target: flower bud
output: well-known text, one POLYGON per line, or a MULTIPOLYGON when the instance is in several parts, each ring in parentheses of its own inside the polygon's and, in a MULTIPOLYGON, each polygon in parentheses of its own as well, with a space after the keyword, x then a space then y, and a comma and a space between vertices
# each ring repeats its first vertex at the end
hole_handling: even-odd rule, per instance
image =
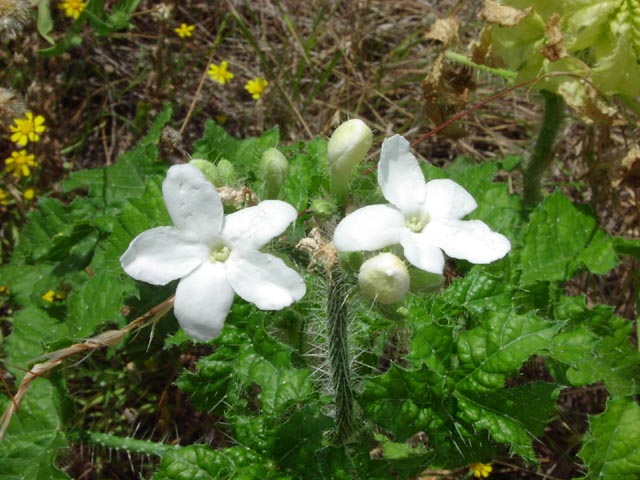
POLYGON ((286 157, 280 151, 275 148, 269 148, 263 153, 260 165, 260 171, 263 179, 262 190, 262 199, 268 199, 277 198, 279 192, 289 175, 289 163, 286 157))
POLYGON ((332 192, 341 204, 345 202, 348 190, 348 184, 351 173, 352 167, 363 160, 372 144, 372 130, 361 120, 357 119, 353 119, 343 123, 335 130, 328 143, 328 157, 330 168, 331 184, 332 192))
POLYGON ((331 217, 336 211, 336 206, 332 203, 322 199, 314 199, 311 204, 310 208, 313 215, 318 218, 325 219, 331 217))
POLYGON ((362 292, 366 297, 383 304, 387 304, 396 302, 402 299, 409 289, 410 283, 410 276, 407 268, 403 261, 396 256, 390 253, 382 253, 367 260, 361 266, 358 278, 360 287, 362 292))
POLYGON ((231 186, 235 186, 237 182, 237 175, 235 169, 233 165, 228 159, 222 158, 216 165, 219 173, 222 185, 231 186))
POLYGON ((199 169, 205 176, 214 186, 218 187, 222 185, 221 177, 217 167, 211 162, 207 160, 201 159, 192 159, 189 163, 199 169))

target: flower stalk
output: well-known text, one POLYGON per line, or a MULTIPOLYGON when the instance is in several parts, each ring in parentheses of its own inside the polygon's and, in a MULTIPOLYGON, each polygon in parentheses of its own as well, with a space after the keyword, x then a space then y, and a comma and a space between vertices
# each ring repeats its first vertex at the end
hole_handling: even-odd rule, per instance
POLYGON ((340 269, 334 269, 329 282, 327 305, 329 356, 332 386, 335 394, 335 428, 333 435, 336 441, 344 444, 353 431, 353 410, 354 398, 351 380, 351 367, 348 338, 348 286, 340 269))
POLYGON ((553 92, 543 91, 542 94, 544 98, 544 111, 541 129, 537 138, 533 153, 524 172, 524 202, 526 206, 533 207, 537 205, 542 200, 541 182, 542 176, 549 166, 553 158, 553 146, 561 125, 564 115, 564 102, 561 96, 553 92))

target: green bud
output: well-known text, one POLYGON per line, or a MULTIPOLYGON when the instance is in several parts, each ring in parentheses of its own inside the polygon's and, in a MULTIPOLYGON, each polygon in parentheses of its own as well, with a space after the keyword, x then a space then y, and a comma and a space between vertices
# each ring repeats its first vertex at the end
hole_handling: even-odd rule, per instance
POLYGON ((372 144, 372 130, 361 120, 357 119, 353 119, 343 123, 335 130, 328 143, 328 157, 330 168, 331 185, 332 193, 341 204, 346 201, 348 190, 348 184, 351 174, 352 168, 364 159, 372 144))
POLYGON ((237 182, 237 175, 235 169, 233 165, 228 159, 222 158, 216 165, 219 173, 222 185, 231 186, 235 186, 237 182))
POLYGON ((396 302, 402 299, 409 289, 410 283, 410 277, 409 272, 404 262, 396 256, 390 253, 382 253, 369 259, 362 264, 359 274, 358 279, 361 290, 364 296, 382 304, 388 304, 396 302))
POLYGON ((263 179, 262 190, 262 199, 268 199, 277 198, 280 190, 289 175, 289 163, 286 157, 280 151, 275 148, 269 148, 263 153, 260 165, 260 172, 263 179))
POLYGON ((220 174, 217 167, 211 162, 207 160, 201 159, 192 159, 189 163, 199 169, 205 176, 214 186, 218 187, 222 185, 220 174))
POLYGON ((427 292, 431 292, 440 288, 444 282, 444 275, 428 272, 415 268, 410 269, 411 287, 412 290, 427 292))
POLYGON ((321 199, 314 199, 311 204, 311 211, 313 215, 317 217, 322 219, 326 219, 330 217, 335 214, 337 209, 335 205, 328 201, 321 199))

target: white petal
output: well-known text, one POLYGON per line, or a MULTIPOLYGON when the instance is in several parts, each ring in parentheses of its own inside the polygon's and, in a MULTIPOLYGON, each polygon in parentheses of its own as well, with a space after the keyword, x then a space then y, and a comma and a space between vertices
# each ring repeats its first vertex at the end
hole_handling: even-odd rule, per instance
POLYGON ((414 233, 408 230, 406 230, 402 237, 401 244, 404 250, 404 254, 406 258, 411 264, 420 269, 431 273, 442 274, 444 267, 444 256, 440 248, 433 245, 421 234, 414 233))
POLYGON ((265 310, 279 310, 302 298, 306 291, 305 283, 299 274, 290 268, 280 259, 272 255, 255 251, 241 251, 235 250, 225 263, 227 270, 227 277, 235 292, 246 301, 253 303, 259 308, 265 310))
POLYGON ((454 258, 463 259, 478 264, 490 263, 503 257, 509 252, 511 247, 508 239, 502 235, 492 231, 484 222, 477 220, 468 221, 452 220, 437 220, 429 223, 421 234, 428 237, 429 242, 442 248, 446 254, 454 258))
POLYGON ((199 238, 208 243, 218 237, 221 230, 224 216, 222 204, 213 184, 209 182, 201 171, 191 164, 173 165, 168 171, 162 186, 165 204, 175 226, 182 230, 187 230, 197 234, 199 238))
POLYGON ((156 285, 164 285, 173 280, 184 277, 206 260, 209 252, 207 247, 190 232, 185 232, 173 227, 159 227, 143 232, 134 239, 120 259, 122 267, 126 273, 135 279, 156 285))
POLYGON ((266 200, 253 207, 246 208, 226 216, 222 232, 222 237, 232 249, 239 246, 246 249, 257 250, 275 237, 281 234, 297 217, 297 213, 294 207, 285 202, 276 200, 266 200))
POLYGON ((452 180, 446 179, 430 180, 426 185, 426 201, 425 199, 426 210, 429 214, 431 219, 451 218, 455 219, 459 219, 470 213, 477 208, 477 204, 474 198, 461 186, 452 180))
POLYGON ((386 199, 400 209, 405 216, 415 215, 420 211, 426 194, 424 177, 417 160, 409 150, 409 142, 399 134, 387 139, 383 142, 378 170, 378 182, 386 199))
POLYGON ((399 243, 402 233, 406 229, 405 220, 401 212, 391 205, 373 205, 364 207, 355 211, 343 219, 335 229, 333 242, 338 251, 374 250, 399 243))
POLYGON ((224 263, 212 263, 207 261, 194 271, 179 282, 176 292, 174 307, 174 313, 180 325, 189 336, 199 341, 209 340, 219 335, 221 331, 234 298, 234 292, 227 279, 224 263))

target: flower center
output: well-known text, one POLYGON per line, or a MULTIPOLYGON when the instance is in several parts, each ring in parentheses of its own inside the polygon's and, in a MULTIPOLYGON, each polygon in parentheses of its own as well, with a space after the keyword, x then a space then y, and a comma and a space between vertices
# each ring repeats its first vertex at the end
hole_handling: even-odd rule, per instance
POLYGON ((226 246, 221 246, 211 249, 209 257, 209 261, 213 263, 218 262, 224 262, 230 256, 231 250, 226 246))
POLYGON ((430 218, 429 214, 425 212, 425 213, 420 216, 412 216, 406 219, 405 226, 410 230, 415 233, 420 233, 427 224, 429 222, 430 218))

